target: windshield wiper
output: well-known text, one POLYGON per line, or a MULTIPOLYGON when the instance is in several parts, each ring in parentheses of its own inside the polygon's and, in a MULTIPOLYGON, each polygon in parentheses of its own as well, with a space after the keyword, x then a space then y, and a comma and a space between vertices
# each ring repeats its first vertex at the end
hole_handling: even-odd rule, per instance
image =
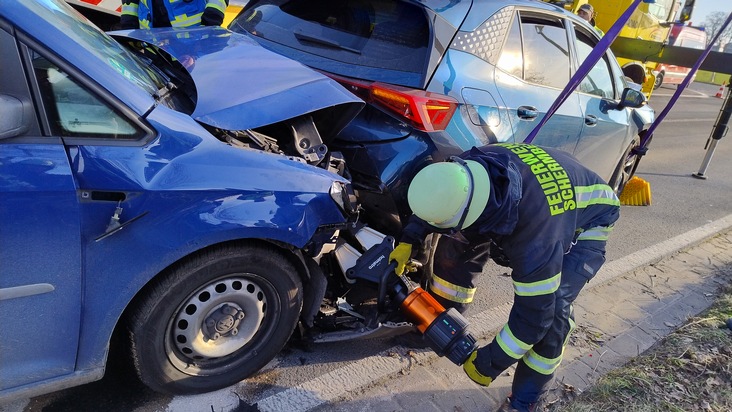
POLYGON ((311 42, 326 46, 343 50, 351 52, 360 55, 361 51, 357 49, 350 47, 342 45, 335 41, 300 32, 295 32, 294 34, 297 39, 311 42))
POLYGON ((160 88, 155 92, 154 96, 157 101, 159 101, 163 99, 177 89, 176 85, 170 81, 168 81, 165 86, 164 86, 160 88))

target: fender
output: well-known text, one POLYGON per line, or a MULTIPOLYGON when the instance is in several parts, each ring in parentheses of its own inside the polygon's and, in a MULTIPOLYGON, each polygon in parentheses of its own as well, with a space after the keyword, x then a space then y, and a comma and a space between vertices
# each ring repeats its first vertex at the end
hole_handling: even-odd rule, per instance
POLYGON ((244 239, 260 239, 297 248, 305 246, 320 226, 339 226, 347 220, 330 195, 331 185, 347 183, 344 179, 332 173, 274 154, 232 147, 217 140, 189 117, 160 106, 147 117, 152 127, 162 133, 142 148, 122 145, 76 145, 67 147, 80 198, 85 301, 82 310, 82 323, 77 370, 96 368, 103 364, 109 340, 119 315, 144 285, 171 264, 195 252, 220 243, 244 239), (118 216, 121 229, 109 232, 110 221, 119 207, 122 211, 118 216), (85 325, 110 325, 106 328, 91 328, 85 325), (166 129, 165 124, 176 124, 176 130, 166 129))
POLYGON ((631 111, 631 120, 636 126, 639 132, 643 131, 648 130, 655 119, 655 111, 647 105, 640 108, 631 111))
POLYGON ((116 233, 99 241, 90 240, 85 247, 85 303, 82 312, 82 324, 77 369, 94 368, 103 362, 112 329, 92 329, 84 325, 115 325, 119 319, 115 318, 147 283, 171 264, 195 252, 224 242, 243 239, 260 239, 297 247, 304 246, 310 234, 327 218, 339 213, 329 195, 311 193, 303 196, 274 193, 261 196, 248 196, 190 197, 194 206, 166 204, 165 196, 145 199, 144 205, 155 205, 154 210, 167 209, 163 214, 148 214, 116 233), (136 238, 157 239, 146 246, 134 241, 136 238), (89 310, 101 307, 108 308, 104 311, 89 310), (169 235, 172 230, 176 236, 169 235))

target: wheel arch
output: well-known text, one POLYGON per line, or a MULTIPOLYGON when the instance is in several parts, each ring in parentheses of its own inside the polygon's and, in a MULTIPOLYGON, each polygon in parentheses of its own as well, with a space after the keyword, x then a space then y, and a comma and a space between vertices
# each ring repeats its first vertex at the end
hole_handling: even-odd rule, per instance
POLYGON ((293 246, 280 241, 269 239, 246 238, 231 240, 209 245, 200 249, 194 251, 178 259, 167 266, 150 279, 141 287, 130 301, 124 311, 127 312, 132 304, 138 299, 140 295, 150 288, 156 281, 197 256, 205 253, 211 250, 227 247, 244 247, 267 248, 280 252, 296 269, 301 280, 306 280, 309 273, 303 257, 300 251, 293 246))
POLYGON ((277 251, 291 263, 295 267, 298 277, 304 282, 309 279, 309 271, 301 252, 290 245, 279 241, 268 239, 253 239, 239 239, 227 241, 207 246, 197 250, 182 257, 169 265, 159 272, 145 283, 135 294, 133 298, 129 301, 115 327, 118 328, 127 315, 147 292, 154 287, 155 283, 177 268, 182 266, 188 261, 211 250, 226 247, 245 247, 266 248, 277 251))
POLYGON ((275 251, 285 258, 295 269, 297 276, 302 281, 304 295, 307 283, 310 278, 310 271, 307 264, 306 259, 298 249, 293 246, 277 240, 248 238, 232 240, 210 245, 192 252, 171 263, 152 277, 140 288, 128 302, 111 331, 109 349, 105 354, 102 366, 106 369, 111 360, 120 356, 129 359, 129 349, 122 344, 126 338, 126 323, 132 313, 138 306, 147 294, 155 287, 156 283, 189 261, 194 259, 198 256, 219 248, 234 247, 251 247, 275 251))
POLYGON ((318 246, 330 228, 335 229, 345 221, 344 215, 328 193, 266 192, 262 202, 259 197, 213 195, 182 211, 178 205, 162 204, 123 230, 90 244, 87 249, 87 261, 84 290, 85 298, 82 310, 82 327, 76 366, 77 372, 106 367, 110 338, 130 306, 159 277, 190 257, 208 250, 237 242, 252 242, 274 248, 289 257, 298 271, 298 276, 307 284, 305 259, 299 257, 312 245, 318 246))

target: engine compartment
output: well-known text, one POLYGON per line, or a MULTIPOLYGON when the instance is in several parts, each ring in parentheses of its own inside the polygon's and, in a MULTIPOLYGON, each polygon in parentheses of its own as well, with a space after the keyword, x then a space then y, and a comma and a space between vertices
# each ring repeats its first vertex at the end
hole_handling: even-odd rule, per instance
MULTIPOLYGON (((394 239, 370 227, 363 210, 359 205, 349 217, 347 224, 337 230, 334 238, 316 247, 308 248, 312 262, 310 266, 310 282, 305 284, 306 301, 302 311, 299 333, 300 337, 308 342, 319 343, 394 336, 414 331, 414 325, 406 321, 402 313, 388 300, 379 302, 380 286, 376 279, 370 281, 354 277, 351 272, 361 256, 367 251, 382 244, 387 251, 394 248, 394 239)), ((284 156, 289 159, 325 169, 351 180, 352 178, 342 153, 328 150, 327 142, 333 141, 334 135, 322 136, 312 115, 305 115, 276 124, 252 130, 234 131, 219 129, 210 130, 223 142, 245 150, 259 150, 284 156)), ((358 191, 353 195, 358 205, 358 191)))

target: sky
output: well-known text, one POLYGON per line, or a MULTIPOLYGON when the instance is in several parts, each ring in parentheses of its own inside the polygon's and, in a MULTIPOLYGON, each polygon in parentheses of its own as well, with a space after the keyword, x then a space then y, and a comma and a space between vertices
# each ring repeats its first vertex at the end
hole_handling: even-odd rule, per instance
POLYGON ((705 20, 708 14, 717 11, 722 11, 728 14, 732 9, 732 1, 728 0, 696 0, 694 10, 691 21, 693 25, 701 25, 705 20))

